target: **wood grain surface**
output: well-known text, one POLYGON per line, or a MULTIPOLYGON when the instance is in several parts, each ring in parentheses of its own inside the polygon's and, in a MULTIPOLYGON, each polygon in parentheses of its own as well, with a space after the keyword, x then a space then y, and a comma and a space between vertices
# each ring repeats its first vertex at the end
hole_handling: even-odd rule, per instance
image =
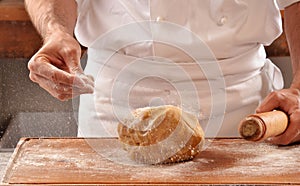
POLYGON ((29 58, 40 48, 42 44, 42 40, 32 24, 24 6, 24 0, 0 0, 0 58, 29 58))
POLYGON ((300 145, 280 147, 270 145, 262 143, 249 142, 241 139, 224 139, 206 140, 206 145, 204 151, 197 156, 194 160, 180 163, 164 165, 145 165, 137 164, 129 159, 126 153, 117 139, 86 139, 77 138, 73 139, 22 139, 19 143, 11 159, 3 181, 6 184, 106 184, 172 184, 176 185, 187 184, 294 184, 300 184, 300 145))
POLYGON ((0 17, 0 21, 30 21, 30 19, 25 9, 24 4, 24 0, 0 0, 0 13, 1 11, 0 17))

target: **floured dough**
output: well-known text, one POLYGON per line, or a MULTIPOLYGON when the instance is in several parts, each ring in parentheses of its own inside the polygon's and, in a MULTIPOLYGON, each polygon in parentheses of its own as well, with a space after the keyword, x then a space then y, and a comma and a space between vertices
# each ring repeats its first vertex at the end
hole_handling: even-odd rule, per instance
POLYGON ((184 112, 179 108, 171 105, 166 105, 164 106, 139 108, 133 112, 132 116, 127 119, 118 125, 119 140, 124 144, 125 150, 127 150, 131 158, 137 162, 151 164, 166 163, 170 163, 188 160, 192 159, 195 155, 199 153, 204 142, 204 133, 196 117, 190 113, 184 112))

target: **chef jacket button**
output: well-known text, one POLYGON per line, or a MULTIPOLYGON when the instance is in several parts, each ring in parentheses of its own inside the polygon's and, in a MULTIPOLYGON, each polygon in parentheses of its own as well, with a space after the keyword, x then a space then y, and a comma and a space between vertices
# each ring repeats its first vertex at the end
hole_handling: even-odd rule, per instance
POLYGON ((164 18, 160 16, 159 15, 156 19, 156 22, 159 22, 164 20, 164 18))
POLYGON ((223 26, 227 21, 227 16, 222 16, 217 23, 218 26, 223 26))

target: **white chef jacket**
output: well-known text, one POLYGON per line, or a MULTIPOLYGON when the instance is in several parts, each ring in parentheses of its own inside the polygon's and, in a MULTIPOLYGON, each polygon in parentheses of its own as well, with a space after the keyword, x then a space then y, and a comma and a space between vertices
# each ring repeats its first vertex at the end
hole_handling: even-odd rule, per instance
POLYGON ((81 96, 79 114, 79 128, 78 135, 86 137, 107 136, 116 136, 116 126, 124 115, 117 115, 123 110, 159 104, 172 104, 179 105, 187 100, 188 105, 196 100, 192 90, 180 99, 180 92, 187 92, 181 89, 178 94, 176 87, 181 86, 179 82, 185 82, 180 69, 184 69, 194 84, 197 100, 200 105, 197 109, 191 108, 192 112, 198 116, 207 136, 238 136, 237 126, 240 120, 247 115, 254 112, 259 103, 269 92, 283 87, 282 79, 279 69, 272 64, 266 57, 263 45, 270 45, 282 32, 282 26, 279 8, 283 8, 295 2, 295 0, 192 0, 187 1, 179 0, 137 0, 77 0, 78 6, 78 17, 75 32, 76 37, 80 43, 88 48, 88 60, 85 72, 95 77, 95 94, 81 96), (220 68, 220 72, 216 72, 217 76, 207 77, 207 73, 194 62, 199 60, 202 64, 214 58, 220 68), (219 93, 209 91, 215 79, 223 79, 225 87, 213 88, 217 90, 222 89, 224 93, 219 100, 211 96, 219 93), (188 52, 192 48, 199 48, 199 53, 205 53, 195 57, 188 52), (224 108, 223 113, 209 113, 214 107, 224 108), (163 67, 167 63, 179 64, 179 67, 175 65, 163 67), (165 41, 163 37, 168 37, 173 34, 170 40, 165 41), (118 98, 123 97, 125 96, 122 103, 118 102, 118 98), (200 45, 195 38, 200 38, 200 45), (169 33, 166 29, 173 28, 169 33), (137 67, 129 66, 133 63, 137 67), (144 79, 140 77, 154 77, 144 79), (150 64, 147 68, 142 66, 150 64), (125 70, 130 75, 126 76, 125 70), (185 35, 186 31, 191 33, 185 35), (176 78, 176 82, 171 80, 176 78))

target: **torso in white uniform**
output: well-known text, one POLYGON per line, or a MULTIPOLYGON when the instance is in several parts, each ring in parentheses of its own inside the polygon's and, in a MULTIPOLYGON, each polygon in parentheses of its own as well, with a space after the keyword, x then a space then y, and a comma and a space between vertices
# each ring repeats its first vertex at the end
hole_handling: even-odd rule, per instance
MULTIPOLYGON (((88 47, 88 62, 85 71, 95 77, 95 93, 91 95, 82 95, 80 102, 79 125, 79 135, 87 137, 102 136, 116 136, 115 126, 131 109, 162 104, 173 104, 189 110, 198 116, 207 136, 236 136, 238 122, 247 115, 254 112, 260 101, 272 90, 282 88, 282 80, 281 75, 277 68, 267 59, 262 45, 268 45, 281 34, 281 19, 277 1, 267 0, 167 0, 78 0, 78 17, 75 34, 80 43, 88 47)), ((294 1, 279 1, 283 7, 294 1)))

